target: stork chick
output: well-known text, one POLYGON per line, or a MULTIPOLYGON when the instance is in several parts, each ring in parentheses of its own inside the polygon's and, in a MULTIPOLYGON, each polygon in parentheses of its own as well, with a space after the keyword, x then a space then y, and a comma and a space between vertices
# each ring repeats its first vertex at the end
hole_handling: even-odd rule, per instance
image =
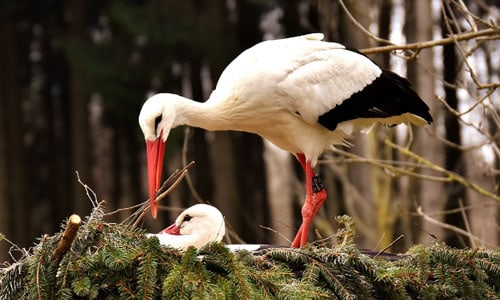
POLYGON ((148 237, 157 237, 161 245, 182 250, 186 250, 189 246, 193 246, 199 249, 211 242, 217 242, 221 241, 225 234, 225 225, 224 218, 220 211, 213 206, 205 204, 196 204, 183 211, 176 219, 175 223, 164 229, 157 234, 148 234, 148 237))

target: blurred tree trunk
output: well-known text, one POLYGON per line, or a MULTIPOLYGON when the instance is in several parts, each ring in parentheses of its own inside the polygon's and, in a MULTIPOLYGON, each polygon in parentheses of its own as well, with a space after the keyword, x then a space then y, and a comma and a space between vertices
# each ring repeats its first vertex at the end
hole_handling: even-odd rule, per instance
MULTIPOLYGON (((380 168, 370 167, 370 177, 372 195, 377 211, 377 216, 375 221, 377 225, 378 244, 379 248, 383 248, 390 244, 393 240, 396 229, 394 226, 400 215, 399 207, 401 201, 397 187, 393 176, 380 168)), ((370 157, 374 159, 379 159, 391 161, 395 159, 395 151, 390 147, 385 145, 384 140, 389 140, 394 142, 395 136, 395 129, 381 126, 377 126, 367 135, 368 139, 370 151, 370 157)), ((392 19, 392 2, 389 0, 379 0, 378 36, 384 39, 389 39, 392 19)), ((381 68, 386 69, 390 69, 390 53, 384 53, 374 58, 381 68)))
MULTIPOLYGON (((23 53, 19 46, 17 22, 15 16, 3 16, 0 21, 0 70, 0 121, 0 232, 12 241, 21 245, 28 245, 31 241, 28 231, 30 212, 26 200, 26 193, 27 187, 25 179, 24 123, 21 108, 23 96, 22 91, 20 58, 18 54, 23 53)), ((0 261, 7 260, 10 245, 0 238, 0 261)))
MULTIPOLYGON (((304 2, 299 0, 290 0, 288 1, 283 1, 283 16, 281 20, 284 28, 285 36, 288 37, 300 35, 310 33, 307 29, 301 26, 301 20, 302 16, 299 13, 299 6, 304 2)), ((312 11, 316 12, 316 7, 312 7, 308 8, 312 11)), ((308 5, 314 5, 320 1, 314 1, 315 2, 308 5)), ((315 14, 316 18, 319 15, 315 14)))
MULTIPOLYGON (((495 187, 494 192, 498 195, 500 195, 500 173, 496 173, 498 174, 494 177, 494 181, 495 187)), ((500 170, 500 157, 496 155, 494 162, 494 170, 500 170)), ((500 225, 500 210, 498 207, 495 211, 496 217, 496 223, 500 225)), ((496 127, 495 122, 496 121, 492 120, 490 122, 490 126, 494 128, 496 132, 496 127)), ((500 238, 500 230, 496 230, 496 238, 499 242, 500 238)), ((500 137, 497 137, 496 142, 496 147, 500 147, 500 137)), ((497 114, 500 114, 500 111, 497 110, 497 114)), ((498 246, 498 242, 497 243, 498 246)))
MULTIPOLYGON (((451 109, 458 111, 459 100, 458 99, 456 89, 453 85, 455 85, 457 80, 459 61, 454 43, 443 46, 443 78, 446 84, 444 88, 445 92, 445 100, 451 109)), ((450 210, 460 208, 459 201, 462 201, 463 205, 467 205, 466 190, 462 185, 456 182, 445 183, 446 199, 445 210, 450 210)), ((466 173, 464 159, 462 152, 459 148, 451 145, 446 145, 444 154, 445 156, 445 168, 449 170, 465 176, 466 173)), ((461 127, 456 116, 451 112, 447 110, 444 116, 445 134, 446 140, 457 146, 462 145, 461 136, 461 127)), ((450 17, 449 12, 445 9, 445 13, 442 17, 441 24, 442 35, 447 36, 450 32, 455 34, 454 29, 459 24, 454 24, 450 17)), ((455 232, 446 231, 445 242, 449 245, 457 247, 471 245, 455 232)), ((453 225, 461 228, 465 228, 464 219, 459 211, 454 213, 450 213, 445 216, 445 223, 453 225)))
MULTIPOLYGON (((467 189, 467 198, 469 205, 476 208, 468 211, 467 215, 471 231, 475 235, 488 243, 489 245, 470 242, 472 246, 490 246, 499 244, 499 228, 490 224, 499 224, 498 219, 500 208, 494 209, 491 205, 493 200, 470 189, 467 189)), ((498 178, 490 173, 492 167, 499 170, 499 155, 494 155, 494 161, 492 166, 485 154, 481 151, 483 147, 479 149, 471 150, 464 153, 464 159, 468 177, 470 181, 493 193, 499 194, 498 189, 499 185, 498 178), (492 180, 487 180, 490 175, 492 180)), ((481 45, 484 54, 475 53, 473 57, 479 61, 483 61, 486 70, 476 70, 478 76, 480 73, 486 82, 494 82, 498 72, 494 67, 496 57, 494 47, 498 47, 498 43, 488 43, 481 45)), ((488 113, 480 112, 487 121, 483 124, 479 124, 480 127, 484 126, 485 135, 493 137, 491 143, 497 145, 491 145, 498 147, 500 146, 498 135, 499 124, 495 122, 493 115, 499 115, 498 108, 493 105, 489 107, 492 111, 488 113)), ((476 6, 476 1, 466 0, 465 3, 472 13, 484 19, 488 18, 487 6, 476 6)), ((489 90, 475 90, 472 87, 469 94, 474 95, 473 100, 478 102, 489 90)), ((496 88, 496 97, 500 96, 500 90, 496 88)), ((495 91, 492 95, 488 97, 492 100, 495 99, 495 91)), ((465 76, 471 76, 467 72, 465 76)), ((472 105, 471 101, 466 105, 472 105)))
MULTIPOLYGON (((424 49, 419 54, 417 59, 409 60, 407 66, 407 77, 419 95, 429 106, 434 122, 431 126, 436 127, 438 123, 442 109, 438 101, 432 101, 435 97, 435 72, 433 49, 424 49)), ((421 205, 424 211, 434 212, 444 210, 444 192, 442 182, 424 181, 411 177, 403 182, 406 198, 403 202, 407 212, 415 211, 416 207, 421 205)), ((432 16, 432 9, 430 1, 405 1, 405 8, 406 16, 404 30, 408 43, 431 40, 434 21, 429 23, 429 16, 432 16)), ((420 218, 412 217, 403 220, 402 229, 408 237, 404 241, 407 248, 418 242, 426 244, 434 240, 433 236, 442 236, 443 229, 428 222, 421 223, 420 218)), ((429 143, 427 134, 422 134, 424 129, 414 128, 413 133, 413 141, 412 150, 422 155, 427 159, 439 165, 444 165, 443 148, 442 143, 429 143)))
MULTIPOLYGON (((90 172, 90 150, 91 148, 89 135, 88 116, 88 106, 87 95, 83 81, 83 74, 81 65, 76 62, 71 62, 69 74, 70 80, 69 84, 70 116, 70 124, 71 130, 70 134, 71 144, 72 161, 71 166, 72 170, 69 170, 69 176, 75 178, 72 182, 73 191, 71 195, 71 199, 61 199, 61 201, 70 201, 74 203, 73 208, 74 212, 85 216, 90 210, 91 204, 85 194, 85 190, 77 181, 73 172, 78 171, 81 180, 92 187, 90 172)), ((69 1, 69 9, 68 13, 70 17, 69 28, 72 38, 79 40, 84 40, 85 30, 86 1, 82 0, 69 1)))
MULTIPOLYGON (((118 147, 116 128, 111 128, 106 125, 106 116, 101 95, 97 95, 89 102, 89 132, 92 146, 92 160, 93 162, 91 170, 93 180, 95 183, 93 190, 98 194, 98 201, 103 199, 107 201, 107 209, 111 210, 116 209, 115 205, 117 204, 122 208, 127 207, 118 202, 108 203, 113 199, 120 199, 118 195, 120 187, 115 179, 120 176, 113 176, 121 173, 116 170, 117 166, 116 162, 119 156, 119 151, 115 151, 118 147)), ((124 211, 119 216, 120 221, 124 219, 131 213, 124 211)), ((144 200, 141 196, 137 199, 133 199, 135 205, 140 199, 144 200)), ((138 169, 136 176, 142 175, 138 169)), ((140 183, 136 187, 142 191, 140 183)), ((139 194, 144 197, 147 193, 139 194)), ((122 149, 128 149, 127 145, 122 149)), ((137 160, 141 157, 137 154, 137 160)))
MULTIPOLYGON (((297 171, 300 175, 299 178, 303 178, 303 171, 295 158, 289 153, 277 147, 270 142, 264 141, 264 155, 266 171, 269 204, 270 210, 270 227, 279 234, 271 234, 271 243, 276 244, 289 245, 288 241, 284 241, 283 236, 291 241, 301 223, 301 206, 303 205, 305 188, 297 188, 297 184, 302 184, 301 180, 297 180, 297 171), (297 194, 297 190, 302 191, 297 194)), ((295 0, 282 2, 283 16, 281 19, 282 31, 285 37, 289 37, 309 33, 310 31, 303 27, 300 21, 302 17, 299 13, 299 7, 303 1, 295 0)))
MULTIPOLYGON (((267 226, 269 222, 269 206, 267 202, 266 191, 266 184, 263 157, 263 148, 262 139, 256 135, 245 133, 233 133, 231 136, 231 143, 224 143, 234 149, 234 153, 235 172, 229 176, 234 176, 238 190, 238 199, 228 199, 228 201, 234 201, 239 203, 232 212, 230 221, 246 242, 261 243, 267 242, 266 238, 268 234, 258 226, 263 225, 267 226)), ((237 0, 236 3, 238 11, 238 16, 236 24, 236 46, 239 53, 262 40, 262 34, 259 29, 260 21, 263 11, 264 4, 258 2, 246 0, 237 0)))
POLYGON ((30 78, 31 82, 43 81, 39 91, 32 91, 30 98, 31 113, 35 118, 43 121, 31 122, 30 131, 35 137, 29 148, 30 153, 29 164, 35 166, 33 172, 28 173, 29 181, 36 182, 37 188, 31 197, 37 211, 35 215, 36 223, 45 225, 37 228, 36 234, 53 231, 58 228, 61 220, 68 217, 73 208, 73 199, 71 199, 72 184, 76 177, 74 172, 70 167, 70 147, 71 143, 69 123, 70 123, 69 106, 69 67, 60 44, 62 29, 67 30, 67 24, 64 19, 65 7, 55 2, 53 6, 40 6, 45 12, 40 14, 41 19, 36 21, 40 23, 41 30, 34 30, 42 32, 32 37, 32 43, 36 42, 40 44, 41 50, 41 59, 32 62, 33 73, 30 78))
MULTIPOLYGON (((353 217, 358 227, 364 231, 358 242, 360 247, 373 248, 381 237, 377 232, 376 225, 377 224, 376 215, 372 212, 375 209, 373 199, 367 195, 373 195, 369 168, 366 164, 349 164, 344 166, 356 191, 352 189, 344 189, 345 194, 343 197, 344 201, 343 205, 349 215, 353 217), (363 201, 362 204, 352 199, 357 199, 363 201), (362 199, 358 199, 357 195, 363 195, 362 199)), ((354 25, 342 8, 338 8, 339 13, 338 22, 338 35, 341 43, 361 49, 373 46, 369 38, 354 25)), ((375 10, 374 1, 358 1, 348 1, 348 8, 356 20, 365 28, 369 28, 372 21, 368 12, 375 10)), ((354 146, 348 150, 363 157, 370 157, 371 150, 366 135, 356 135, 351 141, 354 146)), ((336 203, 340 202, 337 199, 336 203)))
MULTIPOLYGON (((238 235, 242 235, 241 214, 241 205, 238 187, 239 175, 236 164, 237 156, 233 147, 235 132, 219 132, 209 133, 203 130, 191 129, 197 131, 197 135, 202 139, 205 147, 204 152, 199 154, 205 156, 205 161, 196 161, 195 167, 205 181, 210 183, 210 188, 199 191, 203 199, 219 208, 226 218, 226 222, 238 235)), ((232 60, 233 50, 236 42, 227 17, 228 12, 224 1, 212 0, 205 3, 202 9, 206 12, 204 16, 215 34, 219 35, 218 39, 224 40, 224 36, 232 37, 225 40, 225 44, 213 44, 214 52, 219 54, 217 58, 209 62, 210 78, 209 82, 203 82, 200 71, 204 62, 199 62, 196 81, 199 85, 198 98, 193 98, 199 101, 205 101, 213 89, 220 75, 226 66, 232 60), (204 84, 211 86, 206 90, 201 89, 204 84)), ((227 241, 232 243, 236 242, 232 232, 226 234, 227 241)), ((192 142, 190 148, 195 146, 192 142)), ((197 191, 199 186, 195 185, 197 191)))
MULTIPOLYGON (((131 207, 145 200, 146 196, 142 191, 140 182, 142 177, 140 170, 141 161, 140 150, 145 148, 143 141, 137 139, 135 124, 130 122, 124 122, 119 125, 114 127, 111 135, 107 134, 107 130, 99 133, 96 139, 100 139, 99 143, 104 143, 102 146, 111 148, 113 155, 104 159, 104 162, 102 156, 99 160, 106 163, 106 161, 113 166, 113 174, 105 174, 108 172, 103 165, 101 169, 101 176, 111 175, 113 179, 112 183, 108 183, 106 178, 95 176, 94 179, 102 184, 111 184, 112 195, 111 199, 115 200, 107 206, 108 210, 131 207), (111 139, 107 141, 110 135, 111 139), (105 145, 110 142, 112 144, 105 145)), ((147 214, 145 222, 149 222, 153 233, 165 227, 166 223, 172 222, 172 218, 167 222, 162 223, 163 219, 162 213, 158 213, 158 220, 151 221, 150 214, 147 214)), ((118 221, 122 220, 131 212, 125 212, 120 216, 115 216, 118 221)), ((165 172, 163 175, 164 181, 171 173, 165 172)), ((166 201, 159 204, 170 206, 170 202, 166 201)), ((103 199, 101 194, 98 194, 98 201, 103 199)), ((181 168, 180 163, 176 167, 181 168)), ((142 163, 146 164, 145 159, 142 163)), ((111 198, 103 198, 107 200, 111 198)))
MULTIPOLYGON (((189 157, 197 163, 191 171, 194 185, 202 198, 208 201, 212 201, 213 193, 213 180, 218 178, 212 176, 211 172, 212 166, 209 156, 208 146, 206 136, 206 131, 198 128, 192 128, 191 131, 189 153, 189 157)), ((200 58, 196 57, 191 59, 189 64, 190 70, 189 72, 191 85, 192 99, 202 102, 207 99, 204 99, 203 86, 201 78, 201 72, 202 64, 200 58)), ((186 202, 189 199, 185 199, 186 202)))

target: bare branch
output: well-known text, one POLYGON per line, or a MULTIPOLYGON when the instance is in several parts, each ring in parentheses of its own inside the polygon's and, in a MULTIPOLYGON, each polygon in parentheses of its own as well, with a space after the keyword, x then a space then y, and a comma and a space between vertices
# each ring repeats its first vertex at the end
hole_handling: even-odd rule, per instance
POLYGON ((472 240, 474 240, 478 242, 483 245, 487 245, 491 247, 496 247, 496 245, 490 243, 464 230, 455 226, 439 221, 429 216, 423 212, 422 207, 418 206, 420 207, 417 207, 416 214, 421 217, 425 220, 440 227, 454 232, 467 237, 472 240))
POLYGON ((360 50, 363 54, 370 54, 388 52, 398 50, 419 50, 454 43, 459 41, 463 41, 481 37, 489 37, 495 39, 500 39, 500 28, 491 28, 473 32, 468 32, 456 35, 452 35, 448 37, 439 40, 427 41, 406 44, 404 45, 392 45, 376 47, 368 48, 360 50))
POLYGON ((346 6, 343 0, 339 0, 339 2, 342 7, 342 8, 346 14, 356 27, 357 27, 365 34, 369 37, 377 42, 381 43, 386 44, 394 45, 391 41, 381 38, 375 35, 361 25, 356 19, 350 12, 346 6))
POLYGON ((81 219, 78 215, 74 214, 69 217, 69 218, 65 229, 56 249, 52 257, 52 261, 59 262, 62 258, 69 250, 76 236, 81 223, 81 219))
POLYGON ((490 192, 475 184, 471 182, 464 177, 457 173, 448 170, 442 167, 431 162, 407 149, 386 140, 385 143, 390 146, 394 148, 403 154, 414 159, 419 163, 428 167, 433 170, 446 175, 442 178, 447 182, 457 182, 468 188, 469 188, 480 194, 493 200, 500 203, 500 196, 490 192))

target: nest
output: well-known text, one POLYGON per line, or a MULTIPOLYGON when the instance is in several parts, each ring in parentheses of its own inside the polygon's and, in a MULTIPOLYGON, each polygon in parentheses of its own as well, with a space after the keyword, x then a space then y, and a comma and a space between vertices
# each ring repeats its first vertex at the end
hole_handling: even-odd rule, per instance
MULTIPOLYGON (((138 212, 133 220, 120 224, 105 222, 104 203, 98 203, 85 221, 74 215, 61 225, 61 231, 51 236, 43 236, 32 249, 16 262, 0 269, 0 299, 163 299, 364 299, 497 299, 500 288, 500 251, 480 249, 453 249, 439 242, 428 246, 416 245, 403 255, 390 255, 364 253, 354 245, 355 227, 351 218, 346 216, 338 217, 339 229, 336 235, 337 246, 332 248, 309 245, 301 249, 289 248, 270 248, 256 252, 242 251, 232 252, 222 243, 212 243, 201 249, 189 248, 186 252, 161 246, 156 238, 147 238, 145 230, 137 227, 137 222, 147 209, 147 203, 138 212)), ((177 178, 166 185, 170 187, 182 177, 182 169, 177 178)))

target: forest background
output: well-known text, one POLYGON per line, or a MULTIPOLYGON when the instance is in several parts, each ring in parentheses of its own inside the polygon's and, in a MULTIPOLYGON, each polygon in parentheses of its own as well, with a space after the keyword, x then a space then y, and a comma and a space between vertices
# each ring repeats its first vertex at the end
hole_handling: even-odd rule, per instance
MULTIPOLYGON (((89 215, 92 205, 81 182, 93 189, 99 200, 106 199, 109 221, 120 222, 135 209, 121 210, 147 200, 145 145, 137 123, 140 107, 148 96, 158 92, 178 93, 200 101, 207 99, 224 67, 242 51, 264 39, 280 38, 314 32, 324 32, 327 40, 340 42, 361 49, 382 66, 407 77, 428 105, 435 120, 431 126, 413 129, 403 125, 392 128, 375 127, 369 134, 353 136, 351 148, 338 147, 323 156, 317 168, 323 176, 330 197, 314 223, 314 239, 328 243, 336 227, 334 216, 342 214, 353 216, 358 230, 357 243, 359 247, 377 250, 392 244, 392 251, 404 251, 414 244, 441 241, 457 247, 472 246, 497 247, 499 243, 500 121, 500 51, 499 4, 497 0, 369 0, 290 0, 252 0, 48 1, 4 0, 0 6, 0 246, 0 261, 16 259, 16 251, 10 251, 12 244, 28 249, 41 234, 57 232, 61 222, 73 213, 89 215)), ((171 134, 167 147, 166 175, 194 160, 187 179, 162 204, 158 220, 146 218, 143 225, 154 233, 171 222, 179 210, 200 201, 212 203, 222 211, 232 230, 226 241, 235 242, 288 244, 300 222, 300 209, 303 199, 302 172, 292 156, 277 149, 257 136, 238 132, 207 132, 200 129, 177 128, 171 134)))

